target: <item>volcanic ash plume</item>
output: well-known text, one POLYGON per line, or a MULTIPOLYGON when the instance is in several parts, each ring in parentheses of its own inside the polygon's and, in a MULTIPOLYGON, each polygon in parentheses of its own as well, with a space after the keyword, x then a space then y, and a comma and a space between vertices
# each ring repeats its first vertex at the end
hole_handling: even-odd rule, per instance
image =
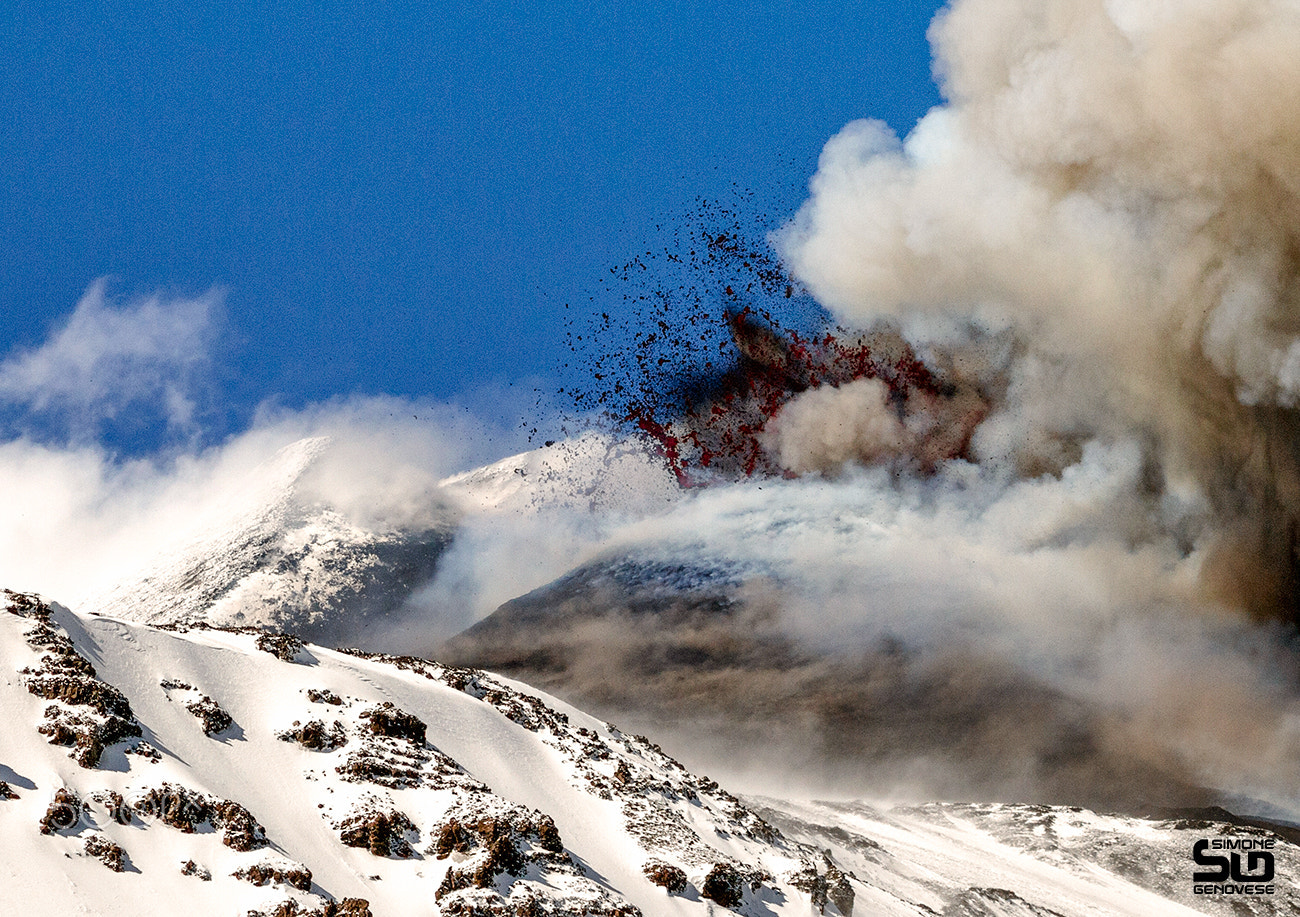
POLYGON ((1192 481, 1210 503, 1215 522, 1202 575, 1214 598, 1257 611, 1295 612, 1295 539, 1300 510, 1300 450, 1300 107, 1300 6, 1281 0, 956 0, 931 27, 938 75, 948 103, 930 112, 901 143, 879 122, 853 122, 825 147, 807 205, 777 241, 797 277, 843 320, 862 327, 892 317, 917 341, 929 336, 976 367, 991 332, 1010 327, 1016 342, 1000 404, 973 436, 971 457, 1029 474, 1060 469, 1087 439, 1140 441, 1152 461, 1151 487, 1192 481))

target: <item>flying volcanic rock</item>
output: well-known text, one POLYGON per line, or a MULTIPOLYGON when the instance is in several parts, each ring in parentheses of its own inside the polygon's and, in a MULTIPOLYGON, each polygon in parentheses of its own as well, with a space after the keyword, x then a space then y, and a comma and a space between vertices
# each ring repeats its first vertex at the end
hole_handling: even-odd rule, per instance
POLYGON ((1092 914, 1192 914, 1190 843, 1203 835, 1266 842, 1276 875, 1273 895, 1241 898, 1242 913, 1278 914, 1296 906, 1300 848, 1269 830, 1211 818, 1146 820, 1043 807, 939 805, 884 811, 857 804, 746 803, 665 755, 659 747, 520 685, 488 674, 407 657, 347 654, 263 635, 203 627, 162 629, 100 617, 83 617, 33 596, 6 592, 0 618, 0 704, 8 723, 0 757, 0 849, 23 852, 0 860, 0 878, 8 907, 39 916, 87 911, 106 916, 171 914, 180 900, 193 913, 394 917, 413 914, 626 917, 730 912, 745 915, 1092 914))

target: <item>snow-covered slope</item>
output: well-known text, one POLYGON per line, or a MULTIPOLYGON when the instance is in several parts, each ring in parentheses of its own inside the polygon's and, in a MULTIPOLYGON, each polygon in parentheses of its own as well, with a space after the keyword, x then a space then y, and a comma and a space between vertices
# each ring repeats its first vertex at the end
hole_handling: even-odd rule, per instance
POLYGON ((329 446, 328 438, 313 437, 292 444, 247 476, 242 485, 207 509, 206 518, 192 519, 189 536, 158 556, 144 558, 137 570, 127 572, 114 587, 78 599, 75 607, 152 624, 175 624, 200 621, 223 626, 254 626, 292 631, 333 645, 362 643, 369 629, 382 626, 402 605, 413 590, 430 580, 451 538, 455 513, 444 507, 439 523, 411 530, 365 527, 303 493, 302 480, 329 446))
POLYGON ((431 582, 466 514, 529 516, 544 508, 552 512, 602 512, 630 515, 652 512, 682 496, 670 473, 637 446, 591 433, 444 479, 404 499, 402 524, 375 524, 330 504, 330 487, 312 486, 323 465, 339 464, 329 437, 311 437, 294 442, 203 501, 167 549, 142 557, 107 586, 97 586, 70 598, 73 608, 151 624, 203 623, 287 630, 328 645, 377 646, 396 623, 411 595, 431 582))
POLYGON ((622 441, 592 431, 572 439, 555 443, 447 478, 441 483, 446 491, 468 507, 490 511, 524 513, 545 508, 593 509, 626 514, 650 513, 681 498, 681 489, 663 462, 654 458, 636 441, 622 441))
MULTIPOLYGON (((302 645, 289 637, 201 628, 167 630, 50 607, 36 598, 7 592, 0 620, 0 781, 0 885, 9 908, 35 914, 172 914, 180 906, 195 914, 447 915, 896 914, 1190 914, 1190 834, 1242 830, 1224 824, 1187 825, 1020 807, 937 807, 881 813, 861 806, 764 802, 762 813, 704 777, 693 775, 650 743, 507 679, 405 657, 361 656, 302 645)), ((1250 905, 1292 906, 1300 852, 1279 838, 1277 895, 1250 905)))
POLYGON ((0 750, 3 778, 19 798, 0 802, 0 846, 25 856, 7 858, 0 870, 7 901, 54 913, 140 914, 167 913, 178 899, 202 913, 270 912, 290 898, 307 911, 332 899, 365 898, 374 914, 704 914, 704 894, 736 902, 742 914, 810 913, 809 893, 826 884, 827 864, 812 848, 788 843, 712 781, 691 775, 647 742, 488 675, 396 657, 364 658, 243 633, 203 629, 167 631, 105 618, 86 618, 12 594, 0 623, 4 688, 0 706, 8 726, 0 750), (282 876, 258 886, 234 873, 259 877, 282 876))

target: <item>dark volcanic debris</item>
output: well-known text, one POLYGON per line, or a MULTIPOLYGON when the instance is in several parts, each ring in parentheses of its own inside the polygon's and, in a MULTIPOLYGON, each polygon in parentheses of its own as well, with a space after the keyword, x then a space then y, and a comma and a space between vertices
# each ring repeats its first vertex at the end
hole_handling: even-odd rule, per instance
POLYGON ((91 794, 90 798, 95 802, 103 806, 111 819, 120 825, 130 825, 133 821, 133 810, 120 793, 110 790, 104 790, 91 794))
POLYGON ((203 694, 196 688, 188 683, 173 679, 164 679, 158 683, 168 694, 170 700, 172 692, 183 692, 193 698, 185 702, 185 709, 201 722, 204 733, 209 736, 214 737, 234 726, 234 719, 212 698, 203 694))
POLYGON ((366 804, 345 819, 339 827, 340 839, 346 846, 367 849, 375 856, 408 859, 415 855, 413 844, 418 843, 419 835, 417 827, 405 813, 388 808, 382 809, 373 804, 366 804))
POLYGON ((275 883, 281 884, 304 891, 310 891, 312 883, 312 873, 308 868, 300 864, 285 864, 259 863, 233 872, 233 876, 257 886, 263 886, 275 883))
POLYGON ((257 649, 270 653, 285 662, 294 662, 297 656, 305 648, 302 640, 295 635, 286 633, 259 633, 256 642, 257 649))
POLYGON ((362 712, 359 717, 369 721, 369 730, 375 734, 404 740, 417 747, 425 744, 427 725, 416 717, 395 707, 392 703, 386 702, 378 706, 362 712))
POLYGON ((65 787, 57 790, 53 799, 39 822, 40 833, 46 835, 71 831, 79 826, 84 812, 84 804, 77 793, 65 787))
POLYGON ((646 877, 653 883, 664 888, 670 894, 681 894, 687 888, 687 877, 684 871, 678 867, 670 864, 658 861, 651 861, 644 864, 643 871, 646 877))
POLYGON ((614 917, 640 917, 640 911, 587 879, 581 866, 568 854, 553 820, 546 814, 510 803, 486 793, 477 793, 453 807, 437 830, 437 837, 429 852, 440 860, 453 859, 434 897, 444 915, 512 915, 521 914, 564 915, 576 913, 614 917), (568 897, 561 901, 539 897, 523 877, 546 874, 567 879, 568 897))
POLYGON ((311 720, 304 724, 295 721, 292 728, 277 734, 277 738, 283 741, 293 741, 305 748, 318 751, 332 751, 346 744, 347 738, 345 727, 340 721, 336 720, 328 728, 322 720, 311 720))
POLYGON ((823 855, 824 870, 820 872, 814 864, 789 877, 788 881, 793 886, 809 894, 813 904, 823 915, 828 904, 832 904, 844 915, 851 915, 856 895, 849 880, 851 875, 840 870, 829 856, 823 855))
POLYGON ((322 907, 306 910, 295 899, 288 899, 269 912, 250 911, 247 917, 372 917, 368 900, 357 898, 345 898, 339 901, 328 901, 322 907))
POLYGON ((93 834, 86 838, 84 846, 86 853, 102 862, 106 867, 115 872, 124 872, 126 865, 125 851, 117 844, 99 834, 93 834))
POLYGON ((181 874, 187 876, 192 876, 204 881, 212 881, 211 871, 191 859, 184 862, 181 867, 181 874))

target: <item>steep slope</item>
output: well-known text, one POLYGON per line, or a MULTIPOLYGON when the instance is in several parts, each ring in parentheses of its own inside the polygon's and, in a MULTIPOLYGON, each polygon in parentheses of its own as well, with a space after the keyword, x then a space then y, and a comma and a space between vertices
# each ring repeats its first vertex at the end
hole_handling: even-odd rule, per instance
MULTIPOLYGON (((25 595, 7 593, 0 619, 0 689, 0 850, 0 883, 9 906, 32 914, 171 914, 180 906, 199 914, 437 915, 902 914, 1186 914, 1190 897, 1189 834, 1239 835, 1243 829, 1218 823, 1179 824, 1023 807, 933 807, 880 813, 860 805, 763 802, 760 811, 672 760, 652 744, 506 679, 407 657, 350 655, 301 644, 293 637, 200 628, 165 630, 108 618, 84 617, 25 595), (1145 851, 1156 869, 1133 869, 1145 851)), ((1272 897, 1243 899, 1250 913, 1283 913, 1295 900, 1300 851, 1279 837, 1277 891, 1272 897)))
POLYGON ((183 896, 201 913, 223 913, 232 905, 270 911, 290 899, 305 911, 348 898, 366 899, 373 914, 572 914, 703 913, 705 893, 752 914, 809 913, 809 897, 792 883, 815 884, 828 868, 813 849, 787 842, 714 782, 693 776, 644 740, 482 674, 407 658, 351 656, 256 634, 211 630, 166 631, 104 618, 87 618, 11 593, 1 619, 7 731, 0 752, 6 782, 18 796, 0 806, 0 838, 5 849, 31 852, 2 866, 7 898, 53 914, 86 903, 96 914, 140 913, 138 901, 154 895, 161 914, 183 896), (109 730, 110 716, 127 725, 109 730))
POLYGON ((449 506, 442 507, 440 523, 415 529, 376 529, 357 524, 343 513, 303 492, 302 481, 329 447, 329 439, 316 436, 290 445, 248 476, 242 487, 228 494, 209 515, 192 526, 193 535, 162 555, 144 559, 142 565, 108 590, 81 598, 76 606, 113 616, 155 624, 177 624, 201 621, 222 626, 251 626, 290 630, 331 645, 352 645, 363 642, 372 629, 381 628, 402 606, 412 590, 431 579, 451 538, 455 515, 449 506))

